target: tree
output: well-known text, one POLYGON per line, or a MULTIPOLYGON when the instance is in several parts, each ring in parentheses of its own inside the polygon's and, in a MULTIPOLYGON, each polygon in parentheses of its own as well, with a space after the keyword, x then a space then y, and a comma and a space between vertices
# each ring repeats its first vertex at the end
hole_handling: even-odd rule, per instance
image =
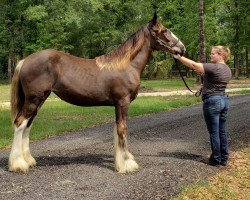
MULTIPOLYGON (((230 47, 237 63, 245 68, 249 75, 248 62, 248 55, 250 38, 250 33, 249 0, 217 0, 209 1, 199 0, 200 7, 197 6, 197 0, 171 0, 167 1, 163 0, 92 0, 85 1, 79 0, 70 1, 60 0, 0 0, 0 76, 6 77, 9 70, 9 78, 18 60, 36 51, 47 48, 51 48, 67 52, 80 57, 92 58, 105 53, 115 48, 123 42, 131 35, 150 20, 156 7, 160 21, 174 32, 184 43, 187 49, 187 56, 194 60, 204 61, 204 52, 210 52, 211 46, 221 44, 230 47), (196 14, 200 11, 200 15, 196 14)), ((160 53, 155 53, 154 58, 159 62, 172 59, 168 54, 160 53)), ((148 65, 155 66, 151 59, 148 65)), ((234 59, 231 59, 229 65, 232 66, 234 59)), ((172 68, 176 67, 176 62, 172 68)))
MULTIPOLYGON (((199 59, 201 63, 205 63, 206 62, 206 58, 205 43, 205 33, 204 16, 204 0, 199 0, 198 5, 199 24, 199 59)), ((198 83, 202 83, 202 79, 201 76, 197 76, 196 82, 198 83)))
MULTIPOLYGON (((245 0, 223 0, 215 3, 216 9, 216 17, 218 25, 219 30, 215 32, 217 37, 220 44, 225 44, 231 47, 231 51, 234 58, 232 63, 233 67, 234 76, 238 79, 240 74, 240 63, 244 63, 243 62, 243 58, 247 59, 247 55, 246 57, 244 51, 246 51, 250 44, 250 39, 249 22, 250 22, 248 14, 249 8, 249 1, 245 0)), ((244 62, 247 63, 247 61, 244 62)))

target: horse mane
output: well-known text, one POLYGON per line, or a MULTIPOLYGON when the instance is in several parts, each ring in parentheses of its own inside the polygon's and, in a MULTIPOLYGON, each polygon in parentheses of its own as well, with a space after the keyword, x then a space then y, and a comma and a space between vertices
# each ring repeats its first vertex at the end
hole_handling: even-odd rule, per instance
POLYGON ((113 50, 106 54, 96 57, 96 63, 100 69, 102 69, 106 68, 110 70, 112 70, 116 69, 121 70, 126 68, 129 66, 129 62, 134 58, 141 48, 144 42, 145 37, 144 36, 145 27, 142 27, 142 28, 132 35, 122 44, 117 48, 113 50))

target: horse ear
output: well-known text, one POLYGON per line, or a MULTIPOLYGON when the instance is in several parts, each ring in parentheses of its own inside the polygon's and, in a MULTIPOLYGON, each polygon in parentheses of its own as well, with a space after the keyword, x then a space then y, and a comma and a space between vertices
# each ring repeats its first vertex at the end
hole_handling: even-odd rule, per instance
POLYGON ((152 25, 154 26, 156 24, 157 20, 157 12, 155 10, 153 18, 151 21, 152 25))

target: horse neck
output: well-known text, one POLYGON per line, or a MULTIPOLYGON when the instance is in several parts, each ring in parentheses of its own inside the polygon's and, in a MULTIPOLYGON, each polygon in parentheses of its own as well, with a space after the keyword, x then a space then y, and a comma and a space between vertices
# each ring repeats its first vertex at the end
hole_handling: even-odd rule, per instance
POLYGON ((148 27, 142 27, 142 28, 129 38, 121 45, 119 47, 104 55, 97 57, 96 60, 97 65, 102 69, 104 68, 112 70, 114 69, 123 70, 129 67, 133 67, 141 74, 143 70, 152 51, 150 47, 150 41, 149 32, 147 28, 148 27))
POLYGON ((150 48, 150 44, 148 40, 145 39, 144 43, 140 50, 134 55, 133 54, 133 58, 130 62, 130 67, 132 67, 138 71, 139 75, 141 75, 152 52, 152 49, 150 48))
POLYGON ((133 41, 136 41, 134 44, 134 46, 138 47, 130 54, 130 58, 129 67, 135 68, 137 72, 141 75, 151 54, 152 50, 150 40, 150 34, 148 28, 145 26, 137 32, 137 39, 133 41), (139 38, 141 39, 138 39, 139 38))

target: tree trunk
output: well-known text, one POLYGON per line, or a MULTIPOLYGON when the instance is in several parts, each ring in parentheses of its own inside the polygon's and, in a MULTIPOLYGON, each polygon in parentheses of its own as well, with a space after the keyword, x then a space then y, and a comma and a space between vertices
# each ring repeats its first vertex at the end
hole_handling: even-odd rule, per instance
MULTIPOLYGON (((204 0, 199 0, 198 6, 199 22, 199 60, 201 63, 205 63, 206 61, 205 44, 205 33, 204 16, 204 0)), ((201 78, 198 74, 196 80, 197 83, 201 83, 201 78)))
POLYGON ((245 50, 246 54, 246 59, 245 57, 246 61, 246 77, 249 78, 249 68, 248 63, 249 65, 248 60, 248 48, 247 46, 245 50))
POLYGON ((200 62, 204 63, 206 62, 205 45, 205 33, 204 16, 204 0, 199 0, 198 13, 199 11, 199 56, 200 62))
POLYGON ((235 73, 235 77, 238 81, 239 77, 239 56, 237 51, 234 56, 234 63, 235 73))
MULTIPOLYGON (((235 36, 234 40, 235 46, 234 64, 235 72, 235 78, 238 79, 239 79, 239 36, 240 38, 239 33, 239 21, 240 19, 238 11, 235 16, 235 36)), ((238 4, 236 0, 235 2, 235 10, 239 9, 238 8, 238 4)))
POLYGON ((8 78, 9 84, 11 82, 12 74, 12 67, 13 57, 11 52, 9 52, 8 61, 8 78))

